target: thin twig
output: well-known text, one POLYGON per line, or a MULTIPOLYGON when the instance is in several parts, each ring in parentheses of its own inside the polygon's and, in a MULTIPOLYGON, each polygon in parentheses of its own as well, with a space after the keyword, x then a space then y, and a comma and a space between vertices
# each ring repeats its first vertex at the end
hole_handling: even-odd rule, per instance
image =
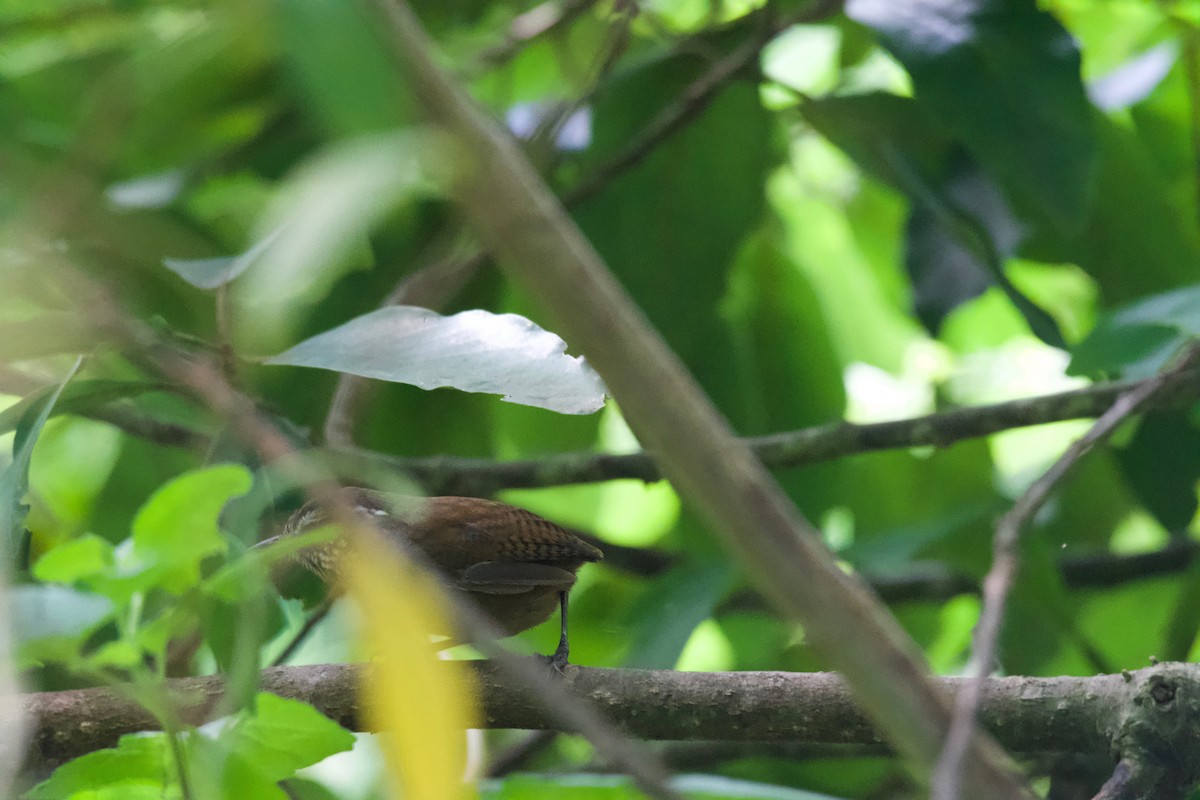
POLYGON ((237 381, 238 360, 234 344, 233 318, 234 306, 230 294, 230 285, 226 283, 217 287, 215 291, 215 298, 214 309, 218 348, 223 372, 227 380, 236 385, 237 381))
POLYGON ((841 0, 819 0, 809 7, 783 20, 764 17, 760 20, 758 29, 744 42, 730 53, 717 61, 702 75, 685 88, 676 101, 663 109, 626 145, 625 149, 593 170, 589 176, 566 192, 562 198, 563 205, 570 208, 591 198, 618 176, 638 165, 663 142, 702 114, 724 88, 756 59, 767 43, 788 26, 823 19, 837 12, 842 6, 841 0))
POLYGON ((475 57, 475 63, 466 71, 470 74, 478 74, 501 66, 509 61, 536 39, 549 35, 567 26, 597 3, 597 0, 566 0, 560 5, 550 2, 543 3, 517 16, 510 22, 504 42, 484 50, 475 57))
POLYGON ((1094 446, 1106 440, 1132 415, 1143 409, 1154 396, 1177 381, 1200 362, 1200 347, 1190 346, 1172 367, 1121 395, 1116 401, 1017 501, 998 523, 993 544, 993 563, 983 583, 983 606, 974 636, 973 652, 976 663, 976 673, 956 699, 953 720, 933 775, 931 800, 956 800, 960 796, 962 763, 974 732, 976 714, 984 684, 994 661, 1006 600, 1019 566, 1018 545, 1021 533, 1065 478, 1094 446))
MULTIPOLYGON (((382 306, 411 305, 436 310, 442 309, 487 261, 488 255, 483 251, 477 249, 467 253, 457 253, 437 259, 403 278, 383 301, 382 306)), ((339 377, 323 427, 323 438, 327 445, 338 448, 354 448, 354 424, 373 382, 369 380, 342 372, 339 377)))
MULTIPOLYGON (((1200 554, 1200 543, 1190 538, 1172 542, 1159 549, 1143 553, 1121 554, 1107 552, 1065 557, 1058 562, 1058 570, 1065 586, 1074 590, 1118 587, 1132 582, 1172 575, 1186 571, 1200 554)), ((917 563, 901 574, 875 575, 864 571, 861 576, 882 600, 889 605, 924 602, 940 603, 961 595, 977 595, 982 590, 978 581, 941 563, 917 563)), ((736 591, 717 606, 716 614, 738 611, 765 611, 768 607, 765 600, 751 589, 736 591)), ((648 548, 641 551, 648 556, 662 558, 664 570, 675 561, 670 553, 648 548)), ((605 565, 621 567, 621 563, 615 563, 608 550, 612 545, 605 544, 605 565)), ((641 560, 630 557, 634 566, 641 566, 641 560)), ((656 574, 651 572, 637 571, 633 574, 656 574)))
MULTIPOLYGON (((1098 384, 1077 390, 995 404, 960 408, 920 417, 870 424, 840 422, 743 439, 765 465, 774 469, 789 469, 863 453, 917 447, 947 447, 961 441, 1019 428, 1101 415, 1120 395, 1140 385, 1137 381, 1098 384)), ((381 465, 409 475, 433 494, 487 495, 507 488, 534 488, 632 478, 650 482, 660 480, 662 475, 647 452, 616 455, 583 451, 557 454, 538 459, 498 462, 494 460, 447 457, 416 458, 393 456, 363 449, 339 447, 331 455, 351 470, 364 464, 381 465)), ((82 415, 112 424, 130 435, 164 446, 204 448, 210 437, 199 431, 146 418, 116 404, 78 412, 82 415)), ((1200 372, 1153 397, 1149 406, 1157 409, 1178 407, 1194 402, 1200 387, 1200 372)))
POLYGON ((271 662, 271 666, 280 666, 284 664, 291 658, 312 632, 328 615, 332 609, 333 603, 330 598, 326 598, 312 611, 301 627, 285 647, 271 662))

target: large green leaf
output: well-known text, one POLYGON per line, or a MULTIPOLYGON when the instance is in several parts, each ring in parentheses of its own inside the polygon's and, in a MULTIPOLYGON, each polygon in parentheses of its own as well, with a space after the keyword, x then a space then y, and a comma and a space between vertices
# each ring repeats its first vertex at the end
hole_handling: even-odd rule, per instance
POLYGON ((1177 532, 1185 530, 1195 517, 1197 510, 1197 482, 1200 478, 1200 436, 1191 413, 1184 411, 1150 413, 1141 420, 1134 438, 1116 452, 1125 480, 1141 502, 1167 530, 1177 532))
MULTIPOLYGON (((741 393, 733 366, 730 339, 718 316, 718 307, 738 247, 761 217, 763 208, 762 176, 774 157, 769 142, 769 121, 754 86, 735 81, 692 123, 650 152, 635 168, 614 178, 602 192, 581 206, 575 218, 628 291, 725 412, 737 419, 741 393)), ((707 60, 683 54, 647 63, 621 77, 597 97, 593 108, 594 142, 584 159, 584 168, 594 168, 622 149, 663 108, 675 102, 685 87, 708 67, 707 60)))
POLYGON ((946 317, 963 303, 979 295, 993 284, 998 285, 1015 305, 1036 335, 1053 346, 1065 346, 1055 320, 1012 285, 1002 267, 1024 238, 1024 225, 1017 219, 997 185, 960 146, 952 144, 947 131, 939 129, 914 100, 881 93, 811 99, 801 107, 808 122, 859 163, 862 168, 906 194, 912 200, 906 240, 905 263, 911 278, 915 313, 929 331, 936 335, 946 317))
POLYGON ((628 630, 632 638, 630 655, 624 666, 648 669, 673 669, 696 626, 710 616, 717 602, 731 586, 735 574, 729 561, 722 560, 680 565, 667 574, 657 579, 643 597, 628 630))
POLYGON ((1160 369, 1185 341, 1200 337, 1200 283, 1150 296, 1124 306, 1102 317, 1086 338, 1073 349, 1070 371, 1075 374, 1119 374, 1134 378, 1146 377, 1160 369))
POLYGON ((875 30, 883 43, 911 74, 917 100, 924 111, 951 131, 1022 208, 1029 208, 1067 230, 1077 228, 1085 216, 1092 196, 1097 149, 1091 108, 1080 77, 1080 56, 1075 42, 1050 13, 1040 10, 1035 0, 932 0, 920 3, 897 3, 886 0, 852 0, 847 6, 847 15, 875 30))
POLYGON ((1200 230, 1192 202, 1182 203, 1173 195, 1171 183, 1156 167, 1146 145, 1126 128, 1106 118, 1097 118, 1100 152, 1095 201, 1081 230, 1076 235, 1063 238, 1043 229, 1036 231, 1023 249, 1024 256, 1039 261, 1076 263, 1098 282, 1104 303, 1109 307, 1154 293, 1165 292, 1195 280, 1195 265, 1200 262, 1200 230))

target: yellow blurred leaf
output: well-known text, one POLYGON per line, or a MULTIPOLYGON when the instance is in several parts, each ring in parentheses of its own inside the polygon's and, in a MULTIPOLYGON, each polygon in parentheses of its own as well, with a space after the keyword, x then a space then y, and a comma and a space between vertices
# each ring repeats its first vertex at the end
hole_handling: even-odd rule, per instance
POLYGON ((339 570, 346 589, 360 608, 365 642, 376 659, 365 673, 361 695, 364 717, 370 729, 382 732, 381 743, 389 768, 407 800, 443 800, 478 796, 474 787, 463 783, 466 760, 466 729, 479 726, 478 695, 473 672, 464 663, 439 660, 429 635, 452 630, 432 578, 411 563, 403 563, 397 551, 368 532, 358 530, 339 570))

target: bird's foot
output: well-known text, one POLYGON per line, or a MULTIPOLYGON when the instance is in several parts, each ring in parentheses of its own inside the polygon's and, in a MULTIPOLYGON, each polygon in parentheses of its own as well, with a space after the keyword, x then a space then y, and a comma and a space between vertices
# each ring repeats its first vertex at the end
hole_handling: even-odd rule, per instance
POLYGON ((559 674, 564 674, 565 668, 569 663, 568 658, 568 650, 560 646, 552 655, 537 655, 536 658, 549 666, 559 674))

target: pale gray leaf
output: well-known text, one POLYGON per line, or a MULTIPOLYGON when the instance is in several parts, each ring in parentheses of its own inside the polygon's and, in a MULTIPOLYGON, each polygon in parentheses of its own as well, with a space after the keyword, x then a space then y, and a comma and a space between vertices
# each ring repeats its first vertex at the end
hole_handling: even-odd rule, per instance
POLYGON ((234 280, 259 260, 277 238, 281 229, 276 230, 242 253, 234 256, 200 259, 184 259, 164 258, 164 265, 192 285, 202 289, 215 289, 234 280))
POLYGON ((358 317, 339 327, 306 340, 283 353, 265 360, 267 364, 316 367, 377 379, 411 384, 426 389, 452 387, 465 391, 503 395, 505 401, 573 414, 589 414, 603 407, 605 389, 599 377, 582 358, 565 354, 565 341, 521 316, 472 310, 446 317, 422 308, 395 305, 358 317))

